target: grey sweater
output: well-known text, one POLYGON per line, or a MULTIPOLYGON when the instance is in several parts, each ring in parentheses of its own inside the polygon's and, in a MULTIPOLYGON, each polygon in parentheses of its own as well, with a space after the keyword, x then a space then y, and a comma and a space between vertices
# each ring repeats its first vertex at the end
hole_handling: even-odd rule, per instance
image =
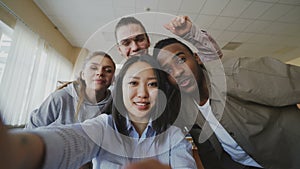
POLYGON ((26 124, 26 128, 34 128, 42 126, 72 124, 72 123, 81 122, 85 121, 86 119, 90 119, 95 117, 103 113, 104 108, 107 102, 111 102, 112 97, 111 96, 111 92, 108 90, 106 98, 96 104, 91 103, 87 100, 84 100, 81 106, 78 114, 78 118, 75 118, 75 114, 78 101, 78 93, 75 87, 75 83, 71 83, 66 87, 60 90, 58 90, 50 94, 37 110, 36 108, 31 114, 28 124, 26 124))

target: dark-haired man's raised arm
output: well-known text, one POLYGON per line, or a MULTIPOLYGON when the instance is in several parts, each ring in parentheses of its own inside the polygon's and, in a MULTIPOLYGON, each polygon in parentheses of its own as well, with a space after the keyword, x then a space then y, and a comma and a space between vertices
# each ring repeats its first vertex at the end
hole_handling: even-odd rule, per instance
POLYGON ((168 23, 164 25, 164 27, 174 34, 181 37, 187 41, 191 43, 198 49, 198 53, 197 53, 200 58, 202 62, 205 62, 222 58, 223 54, 220 48, 214 39, 205 31, 198 28, 193 24, 188 16, 177 16, 168 23))

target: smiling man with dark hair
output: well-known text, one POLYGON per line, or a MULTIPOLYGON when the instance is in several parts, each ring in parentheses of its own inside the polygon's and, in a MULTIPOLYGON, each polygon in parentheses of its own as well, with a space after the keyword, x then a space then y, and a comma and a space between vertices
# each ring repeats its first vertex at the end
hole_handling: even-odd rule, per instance
MULTIPOLYGON (((190 133, 191 133, 196 144, 202 161, 205 168, 245 169, 266 168, 283 169, 281 168, 295 169, 299 167, 300 163, 298 159, 300 148, 299 144, 300 138, 299 130, 300 126, 300 112, 296 105, 300 100, 300 67, 285 64, 275 59, 269 57, 255 58, 246 57, 242 58, 233 57, 209 62, 205 62, 205 68, 197 54, 192 53, 190 49, 183 43, 173 38, 169 38, 160 41, 155 45, 154 56, 160 63, 163 69, 169 73, 169 81, 173 84, 178 85, 183 93, 187 94, 191 99, 182 104, 191 110, 193 106, 198 113, 196 123, 190 133), (202 138, 206 135, 206 139, 202 138)), ((191 113, 191 111, 187 111, 184 113, 191 113)))

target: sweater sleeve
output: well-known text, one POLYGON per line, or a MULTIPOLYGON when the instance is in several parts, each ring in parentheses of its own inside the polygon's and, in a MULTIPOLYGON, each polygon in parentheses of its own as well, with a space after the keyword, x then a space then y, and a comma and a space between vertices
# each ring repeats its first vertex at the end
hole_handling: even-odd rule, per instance
POLYGON ((227 77, 228 95, 244 100, 262 104, 272 106, 281 106, 294 105, 300 102, 300 67, 287 64, 281 62, 273 58, 267 57, 255 58, 245 57, 241 57, 236 59, 230 59, 224 62, 224 69, 227 70, 227 77))
POLYGON ((59 110, 60 108, 55 99, 55 93, 51 93, 41 105, 40 107, 36 109, 31 112, 29 120, 27 124, 26 123, 26 128, 35 128, 43 126, 46 126, 54 122, 58 117, 60 110, 59 110))
POLYGON ((205 31, 198 28, 194 25, 193 25, 189 33, 185 34, 182 38, 193 44, 198 50, 198 53, 197 53, 200 58, 202 62, 205 62, 222 58, 223 54, 220 48, 214 39, 205 31))
POLYGON ((102 143, 101 142, 103 138, 104 129, 107 124, 107 115, 101 115, 96 118, 87 121, 83 123, 72 124, 70 125, 47 127, 42 127, 32 131, 31 132, 40 136, 43 140, 46 148, 43 169, 54 169, 52 168, 61 169, 77 169, 84 164, 90 161, 95 157, 96 157, 100 149, 102 143), (102 138, 96 141, 92 137, 102 138), (95 130, 87 133, 86 129, 91 130, 95 130), (93 136, 92 136, 88 133, 93 133, 93 136))

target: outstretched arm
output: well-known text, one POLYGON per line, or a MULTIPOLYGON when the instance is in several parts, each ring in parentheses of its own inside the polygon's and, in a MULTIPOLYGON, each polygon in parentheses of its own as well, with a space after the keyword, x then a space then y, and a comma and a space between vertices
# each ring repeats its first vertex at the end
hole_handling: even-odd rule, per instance
POLYGON ((194 45, 198 50, 197 54, 200 58, 202 62, 205 62, 222 58, 223 54, 220 48, 216 42, 206 31, 199 29, 194 25, 192 23, 189 17, 187 16, 177 16, 172 20, 168 23, 164 25, 165 28, 174 34, 181 37, 194 45))
POLYGON ((38 169, 42 167, 44 156, 44 151, 45 147, 43 141, 39 136, 32 134, 24 134, 8 133, 6 129, 6 128, 2 122, 2 120, 0 120, 0 164, 1 168, 18 169, 20 168, 25 169, 38 169))
POLYGON ((106 123, 106 116, 97 116, 100 118, 95 118, 92 120, 87 120, 86 123, 80 123, 69 125, 46 127, 41 127, 37 129, 29 130, 20 130, 9 132, 7 131, 1 121, 0 142, 0 155, 4 154, 8 160, 3 160, 4 158, 0 157, 0 166, 10 166, 6 168, 19 169, 19 168, 26 169, 33 169, 37 168, 52 169, 78 168, 89 161, 97 155, 101 141, 103 132, 103 127, 106 123), (100 139, 92 139, 94 137, 100 139))
POLYGON ((233 58, 225 59, 224 57, 223 64, 224 68, 231 78, 226 79, 227 87, 227 93, 236 98, 266 105, 271 106, 283 106, 294 105, 299 104, 300 100, 300 67, 292 65, 286 64, 276 59, 269 57, 241 57, 237 58, 233 58))

